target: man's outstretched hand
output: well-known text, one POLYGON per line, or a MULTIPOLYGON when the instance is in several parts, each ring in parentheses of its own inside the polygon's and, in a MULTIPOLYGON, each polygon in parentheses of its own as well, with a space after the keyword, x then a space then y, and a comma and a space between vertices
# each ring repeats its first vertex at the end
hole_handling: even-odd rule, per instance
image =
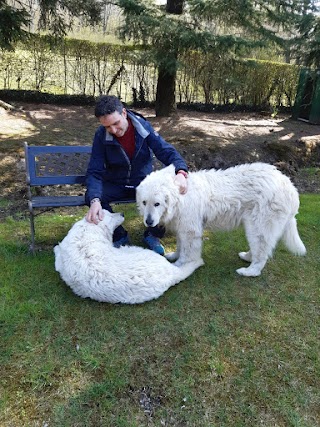
POLYGON ((90 223, 98 224, 103 218, 103 212, 101 204, 99 200, 95 200, 91 205, 89 210, 86 215, 86 220, 90 223))

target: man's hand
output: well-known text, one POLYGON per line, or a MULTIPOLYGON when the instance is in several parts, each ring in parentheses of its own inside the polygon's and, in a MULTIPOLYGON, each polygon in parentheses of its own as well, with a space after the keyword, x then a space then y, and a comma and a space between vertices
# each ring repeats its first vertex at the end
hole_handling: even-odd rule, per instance
POLYGON ((103 213, 101 204, 99 200, 98 199, 92 202, 89 210, 86 215, 86 220, 90 223, 98 224, 103 218, 103 213))
POLYGON ((181 194, 186 194, 188 189, 187 176, 186 172, 183 174, 179 172, 176 175, 174 182, 179 188, 180 195, 181 194))

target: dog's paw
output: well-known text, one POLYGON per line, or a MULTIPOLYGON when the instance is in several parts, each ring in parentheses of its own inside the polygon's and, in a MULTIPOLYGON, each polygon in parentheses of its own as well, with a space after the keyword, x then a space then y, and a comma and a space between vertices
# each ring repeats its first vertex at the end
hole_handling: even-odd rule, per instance
POLYGON ((249 267, 247 268, 240 268, 235 271, 240 275, 248 277, 256 277, 260 275, 261 274, 261 270, 259 271, 255 269, 249 267))
POLYGON ((165 258, 169 261, 172 262, 177 260, 178 256, 177 252, 172 252, 165 254, 165 258))
POLYGON ((241 259, 248 262, 251 262, 251 252, 249 251, 247 252, 239 252, 238 254, 240 258, 241 259))
POLYGON ((198 260, 188 260, 184 261, 179 258, 178 260, 174 262, 174 264, 176 267, 180 267, 186 265, 186 264, 191 265, 196 269, 204 265, 204 262, 202 258, 196 259, 198 260))
POLYGON ((195 261, 195 262, 196 267, 194 268, 198 268, 204 265, 205 264, 203 259, 201 258, 197 261, 195 261))

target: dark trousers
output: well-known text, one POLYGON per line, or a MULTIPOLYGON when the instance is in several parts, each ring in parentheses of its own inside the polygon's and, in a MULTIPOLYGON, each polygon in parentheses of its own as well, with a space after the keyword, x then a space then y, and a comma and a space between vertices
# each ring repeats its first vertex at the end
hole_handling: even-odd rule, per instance
MULTIPOLYGON (((101 201, 102 208, 107 210, 112 213, 113 211, 110 205, 113 202, 119 200, 135 200, 136 196, 136 192, 135 188, 130 188, 109 183, 104 183, 103 189, 103 193, 101 201)), ((147 227, 144 233, 144 236, 150 234, 156 237, 161 238, 165 235, 165 228, 162 226, 157 226, 155 227, 147 227)), ((124 227, 121 225, 115 229, 113 237, 113 242, 117 241, 128 234, 124 227)), ((90 207, 90 202, 86 191, 85 198, 86 204, 90 207)))

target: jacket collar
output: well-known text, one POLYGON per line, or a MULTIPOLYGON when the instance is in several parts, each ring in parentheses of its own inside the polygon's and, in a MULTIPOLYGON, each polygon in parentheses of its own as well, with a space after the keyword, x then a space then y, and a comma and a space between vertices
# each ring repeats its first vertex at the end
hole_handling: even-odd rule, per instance
MULTIPOLYGON (((130 118, 135 129, 141 136, 142 138, 146 138, 150 133, 149 131, 145 129, 141 122, 139 121, 138 117, 128 110, 127 109, 128 118, 130 118)), ((114 137, 112 134, 110 134, 106 129, 106 135, 105 140, 108 141, 113 141, 114 137)))

